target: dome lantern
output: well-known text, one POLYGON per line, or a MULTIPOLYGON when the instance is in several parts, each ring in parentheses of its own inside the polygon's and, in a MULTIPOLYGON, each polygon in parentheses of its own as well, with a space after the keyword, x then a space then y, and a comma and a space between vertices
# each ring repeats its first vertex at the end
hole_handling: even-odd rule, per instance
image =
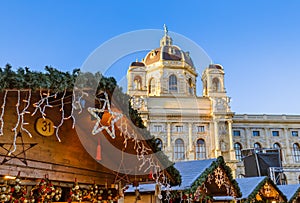
POLYGON ((168 29, 165 23, 164 26, 164 35, 163 37, 160 41, 160 47, 165 46, 171 46, 172 44, 172 40, 173 42, 172 38, 168 35, 168 29))

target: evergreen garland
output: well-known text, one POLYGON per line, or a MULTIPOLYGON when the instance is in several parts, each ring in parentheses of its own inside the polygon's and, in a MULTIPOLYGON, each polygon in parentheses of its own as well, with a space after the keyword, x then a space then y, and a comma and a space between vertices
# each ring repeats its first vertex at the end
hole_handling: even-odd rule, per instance
POLYGON ((27 67, 23 68, 19 68, 16 72, 12 70, 12 66, 8 63, 4 68, 0 68, 0 90, 9 89, 30 89, 34 90, 41 89, 51 89, 52 91, 61 92, 66 89, 71 90, 74 86, 75 81, 79 73, 79 69, 74 69, 72 73, 67 72, 63 72, 49 66, 44 67, 46 72, 32 71, 27 67))

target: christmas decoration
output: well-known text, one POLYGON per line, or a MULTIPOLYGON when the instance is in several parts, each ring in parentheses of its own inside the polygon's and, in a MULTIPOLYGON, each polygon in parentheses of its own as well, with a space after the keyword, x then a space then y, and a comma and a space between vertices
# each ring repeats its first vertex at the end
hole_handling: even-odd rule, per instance
MULTIPOLYGON (((105 129, 111 137, 115 139, 115 128, 121 131, 120 136, 124 137, 124 145, 126 149, 128 142, 133 142, 140 165, 139 169, 148 174, 151 169, 156 182, 160 181, 165 176, 160 167, 160 164, 168 166, 172 165, 166 156, 161 153, 155 153, 159 161, 149 153, 156 152, 154 139, 147 130, 143 130, 142 135, 145 138, 143 142, 137 138, 141 133, 129 128, 124 115, 128 118, 140 129, 144 128, 142 120, 139 116, 137 111, 131 108, 130 100, 129 96, 123 93, 120 87, 117 86, 114 78, 108 78, 104 77, 99 73, 94 74, 88 73, 83 73, 79 77, 79 69, 75 69, 72 73, 65 73, 48 66, 45 67, 45 73, 30 71, 29 68, 19 68, 17 72, 12 71, 12 68, 8 63, 4 69, 0 68, 0 88, 3 92, 1 111, 0 114, 0 136, 3 136, 3 131, 5 124, 7 95, 15 93, 17 99, 15 111, 17 118, 12 130, 13 136, 13 141, 12 148, 9 148, 9 153, 5 156, 15 158, 19 157, 19 154, 14 154, 20 144, 16 143, 19 133, 24 132, 30 137, 32 137, 31 132, 26 129, 27 122, 25 115, 29 114, 33 116, 39 114, 42 118, 46 118, 48 111, 55 107, 59 107, 61 113, 59 122, 55 127, 55 134, 58 141, 61 142, 59 131, 65 120, 72 119, 73 123, 71 127, 75 127, 75 110, 80 114, 85 108, 85 97, 89 96, 85 90, 97 87, 97 95, 100 91, 105 92, 103 98, 95 97, 101 102, 105 102, 102 108, 89 107, 88 111, 98 120, 91 134, 95 134, 105 129), (125 112, 120 113, 112 110, 108 96, 113 92, 118 106, 125 107, 125 112), (104 126, 98 114, 103 114, 109 118, 107 124, 104 126), (38 101, 32 101, 33 90, 39 92, 39 97, 38 101), (71 108, 67 108, 67 113, 65 107, 67 104, 71 104, 71 108)), ((172 166, 165 169, 174 177, 176 177, 175 184, 180 183, 180 176, 177 170, 172 166)), ((23 160, 26 160, 25 153, 23 160)), ((27 149, 23 148, 23 152, 27 149)))
POLYGON ((3 185, 0 185, 0 202, 8 202, 11 198, 10 192, 11 190, 10 186, 6 183, 8 182, 6 180, 3 185))
POLYGON ((60 200, 62 196, 62 188, 60 187, 56 187, 55 190, 55 194, 53 198, 55 202, 56 200, 56 202, 60 200))
MULTIPOLYGON (((8 199, 8 202, 17 203, 25 203, 29 200, 26 197, 27 192, 26 190, 26 186, 21 185, 21 183, 20 172, 19 172, 13 184, 9 187, 10 189, 5 198, 3 199, 8 199)), ((3 189, 7 188, 7 186, 4 186, 3 189)))
POLYGON ((97 119, 97 121, 93 129, 92 134, 94 135, 102 131, 102 130, 106 130, 109 135, 114 139, 116 137, 115 134, 115 123, 123 116, 122 114, 117 112, 113 112, 111 109, 110 104, 108 97, 108 94, 105 92, 104 91, 105 99, 99 98, 100 102, 102 102, 103 100, 104 104, 103 107, 101 109, 89 107, 88 108, 89 113, 95 118, 97 119), (109 115, 108 121, 106 122, 110 125, 109 126, 105 125, 104 126, 102 122, 102 118, 99 117, 99 113, 108 113, 109 115), (110 126, 111 130, 109 128, 110 126), (99 127, 100 125, 100 129, 99 127))
POLYGON ((56 191, 54 186, 48 178, 47 175, 39 182, 39 184, 32 188, 30 194, 31 202, 38 202, 36 203, 43 202, 51 202, 53 198, 56 194, 56 191))
POLYGON ((188 192, 188 193, 193 195, 195 200, 204 199, 212 199, 206 194, 208 193, 207 184, 212 184, 214 180, 214 182, 218 188, 225 187, 227 195, 235 197, 240 196, 241 196, 241 193, 237 183, 233 178, 231 173, 231 169, 225 164, 223 157, 219 156, 216 161, 212 162, 211 166, 204 171, 197 179, 193 184, 188 192), (231 184, 228 183, 231 182, 231 184))
POLYGON ((1 122, 0 129, 0 136, 4 135, 3 134, 4 121, 3 118, 5 111, 5 107, 6 103, 7 93, 8 91, 6 90, 3 97, 3 103, 1 107, 2 112, 1 110, 0 121, 1 122))
POLYGON ((28 98, 23 100, 24 103, 26 103, 26 105, 20 114, 21 118, 21 121, 20 130, 26 132, 30 138, 32 137, 31 133, 24 127, 24 125, 28 125, 30 123, 25 122, 24 118, 25 114, 30 114, 30 111, 29 113, 28 109, 30 105, 31 97, 31 90, 29 90, 27 92, 28 94, 28 98))
MULTIPOLYGON (((138 138, 138 134, 133 129, 130 133, 127 126, 127 122, 121 113, 113 112, 111 109, 109 97, 107 92, 102 92, 104 98, 99 97, 99 103, 103 103, 102 108, 97 108, 89 107, 88 110, 93 117, 97 119, 97 121, 93 129, 92 134, 94 135, 104 130, 114 139, 116 137, 115 130, 115 123, 119 129, 123 133, 119 134, 124 138, 125 149, 127 146, 128 139, 134 142, 134 149, 136 150, 137 158, 140 161, 139 170, 142 170, 144 167, 144 172, 146 172, 153 168, 155 172, 156 176, 156 182, 159 182, 159 179, 163 177, 165 173, 161 173, 160 165, 155 161, 154 157, 151 153, 152 149, 148 147, 138 138), (107 123, 110 125, 105 125, 102 123, 105 118, 105 113, 109 114, 107 123), (121 121, 118 124, 117 121, 121 121)), ((121 162, 119 169, 125 165, 122 165, 123 161, 123 156, 121 162)), ((117 176, 118 178, 119 171, 118 170, 117 176)))
POLYGON ((7 153, 5 154, 3 159, 1 163, 1 165, 5 163, 14 158, 18 159, 26 165, 27 165, 26 153, 25 152, 30 149, 37 145, 37 143, 24 143, 22 135, 23 134, 19 132, 17 135, 17 137, 14 141, 13 143, 0 143, 0 147, 4 149, 7 153), (12 153, 12 150, 13 146, 19 146, 19 144, 22 148, 23 149, 19 152, 15 154, 16 153, 12 153), (21 143, 16 143, 17 138, 19 138, 21 139, 21 143), (11 147, 6 147, 8 145, 11 147))
POLYGON ((82 190, 81 190, 77 181, 77 180, 76 178, 73 186, 70 190, 69 195, 68 202, 81 202, 83 198, 82 190))
POLYGON ((96 154, 96 160, 100 161, 102 159, 101 152, 100 138, 98 138, 98 142, 96 154))
POLYGON ((63 124, 65 119, 69 119, 67 118, 65 118, 64 104, 64 100, 66 93, 66 89, 65 89, 62 96, 61 97, 61 109, 60 107, 61 115, 61 120, 59 124, 59 125, 53 127, 56 128, 56 138, 57 138, 60 143, 61 141, 61 140, 59 136, 58 132, 60 128, 63 124))

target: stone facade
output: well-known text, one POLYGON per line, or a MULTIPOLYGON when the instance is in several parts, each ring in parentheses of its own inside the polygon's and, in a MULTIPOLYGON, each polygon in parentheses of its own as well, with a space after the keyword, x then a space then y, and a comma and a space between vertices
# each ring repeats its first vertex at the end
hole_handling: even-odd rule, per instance
MULTIPOLYGON (((283 160, 283 166, 294 170, 300 168, 300 152, 294 149, 299 145, 298 133, 300 128, 300 116, 250 115, 238 115, 231 111, 229 98, 226 92, 224 78, 225 73, 223 67, 217 64, 212 64, 203 71, 201 79, 203 84, 203 96, 196 96, 196 82, 198 74, 188 52, 184 51, 174 44, 166 29, 165 33, 160 42, 160 47, 150 51, 142 61, 133 62, 130 66, 127 73, 128 86, 127 90, 132 99, 132 106, 139 111, 147 128, 156 138, 162 150, 174 161, 214 158, 222 155, 229 166, 233 169, 234 175, 244 174, 243 164, 240 160, 240 153, 241 149, 253 148, 256 142, 265 148, 272 148, 276 142, 281 149, 283 160), (258 132, 260 136, 252 136, 257 133, 258 132)), ((294 173, 286 172, 288 183, 298 183, 299 172, 294 173)))

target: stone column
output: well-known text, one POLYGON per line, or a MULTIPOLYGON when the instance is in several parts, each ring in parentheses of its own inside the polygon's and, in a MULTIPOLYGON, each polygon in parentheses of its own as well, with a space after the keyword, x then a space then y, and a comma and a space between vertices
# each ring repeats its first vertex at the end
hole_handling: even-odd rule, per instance
POLYGON ((189 144, 188 151, 188 157, 186 157, 190 160, 194 160, 195 159, 193 151, 193 145, 192 138, 193 132, 192 134, 193 128, 192 129, 193 125, 194 124, 190 123, 188 125, 188 140, 189 144))
POLYGON ((219 132, 218 127, 218 123, 215 119, 214 124, 214 129, 215 145, 215 157, 218 157, 219 155, 220 148, 219 139, 219 132))
POLYGON ((230 120, 228 121, 228 125, 229 141, 229 148, 230 160, 233 160, 237 159, 235 158, 234 147, 233 142, 232 127, 232 120, 230 120))
POLYGON ((288 134, 288 130, 289 129, 285 128, 283 130, 286 141, 286 147, 285 154, 283 154, 283 159, 282 161, 286 163, 292 163, 292 154, 291 150, 292 142, 291 144, 289 138, 288 134))
POLYGON ((188 138, 189 144, 189 151, 192 151, 193 150, 192 135, 192 123, 189 123, 188 126, 188 136, 189 140, 188 138))
POLYGON ((246 135, 245 136, 247 140, 246 141, 246 147, 244 148, 253 148, 253 145, 250 144, 250 140, 252 136, 251 133, 250 129, 249 128, 245 128, 245 131, 246 135))
POLYGON ((234 150, 233 142, 232 127, 232 121, 230 121, 232 120, 228 121, 228 125, 229 139, 229 143, 230 151, 234 150))
POLYGON ((171 148, 171 124, 169 121, 167 124, 167 145, 169 151, 171 148))
POLYGON ((270 136, 271 136, 269 132, 268 128, 264 128, 265 137, 266 143, 267 146, 264 147, 268 148, 272 148, 274 146, 271 146, 270 140, 270 136))

